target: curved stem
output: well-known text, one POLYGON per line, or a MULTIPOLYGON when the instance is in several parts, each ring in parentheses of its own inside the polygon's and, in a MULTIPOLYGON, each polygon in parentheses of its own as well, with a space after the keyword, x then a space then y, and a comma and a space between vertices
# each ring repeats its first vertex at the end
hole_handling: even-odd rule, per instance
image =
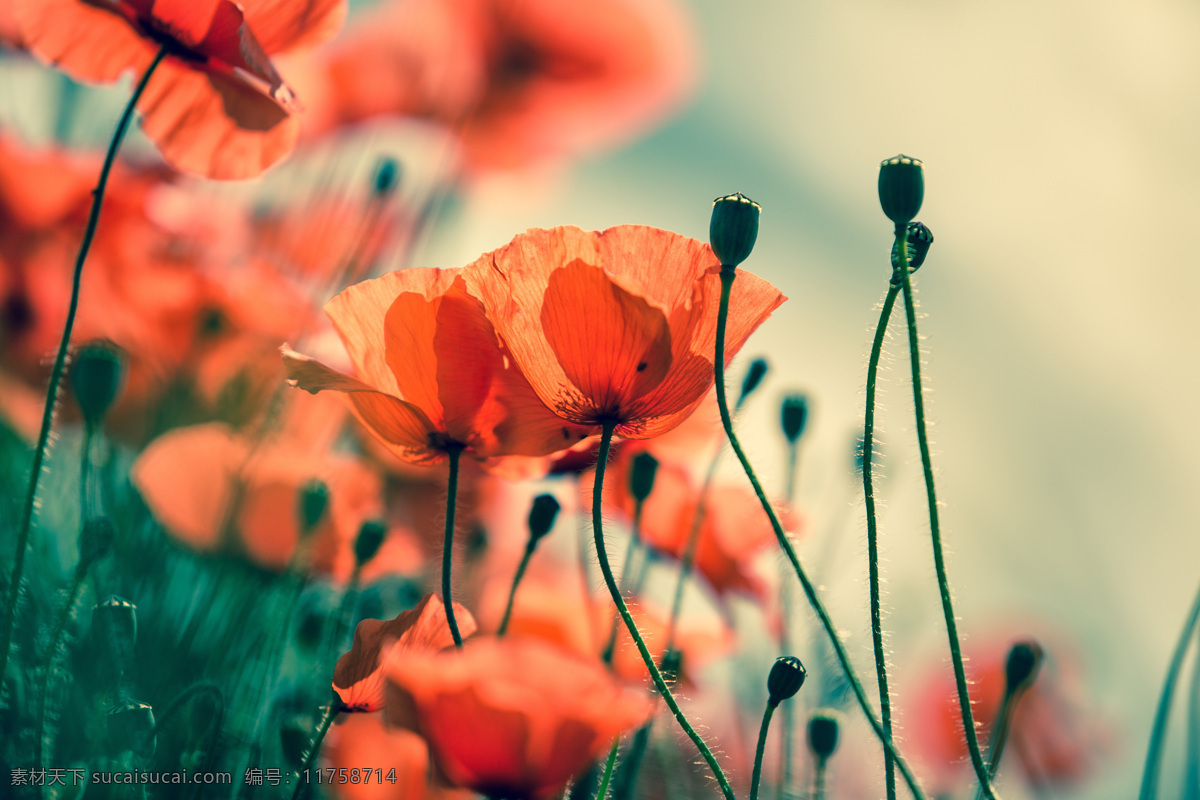
POLYGON ((708 765, 721 788, 726 800, 736 800, 734 793, 721 767, 703 739, 686 718, 672 694, 635 624, 615 579, 609 562, 603 535, 602 508, 603 482, 616 423, 610 420, 603 423, 600 447, 594 485, 592 511, 593 532, 598 562, 611 596, 649 672, 655 686, 672 712, 679 725, 693 742, 708 765))
MULTIPOLYGON (((880 703, 881 724, 889 737, 893 734, 890 699, 883 636, 878 545, 878 530, 873 477, 873 439, 877 374, 883 344, 896 298, 900 287, 893 282, 889 287, 883 304, 874 337, 868 365, 862 451, 863 461, 862 473, 866 511, 871 629, 880 703)), ((896 800, 895 764, 891 754, 884 750, 886 793, 888 800, 896 800)))
POLYGON ((731 288, 736 275, 736 268, 723 266, 721 270, 722 291, 717 321, 714 369, 718 403, 723 425, 731 446, 749 479, 771 524, 780 545, 791 564, 810 604, 824 629, 859 705, 883 747, 891 752, 900 771, 916 800, 928 800, 906 762, 896 749, 891 738, 882 727, 873 710, 832 621, 813 584, 804 569, 733 430, 724 382, 725 334, 731 288))
POLYGON ((703 522, 707 509, 707 500, 718 466, 722 450, 718 449, 710 462, 698 499, 680 563, 679 573, 674 594, 668 625, 664 658, 674 650, 678 620, 680 614, 685 587, 694 567, 695 558, 703 522))
POLYGON ((0 645, 0 683, 5 675, 11 647, 26 551, 29 539, 38 486, 47 449, 57 398, 79 301, 83 266, 96 230, 109 175, 137 104, 154 72, 166 54, 166 48, 161 48, 143 74, 121 116, 104 160, 78 254, 74 266, 72 288, 64 330, 52 369, 37 443, 22 512, 15 557, 10 582, 7 616, 4 625, 3 641, 0 645))
MULTIPOLYGON (((640 542, 640 528, 644 507, 644 502, 636 499, 631 531, 630 542, 626 550, 619 583, 622 591, 626 591, 630 580, 633 579, 632 570, 635 553, 639 548, 640 542)), ((620 620, 613 618, 608 640, 602 654, 602 661, 608 665, 612 664, 616 649, 620 620)), ((635 594, 640 596, 641 588, 640 583, 633 589, 635 594)), ((644 561, 649 559, 647 555, 643 554, 644 561)))
POLYGON ((1187 760, 1185 767, 1183 800, 1200 800, 1200 757, 1195 756, 1200 752, 1200 656, 1193 661, 1187 704, 1187 721, 1185 745, 1185 752, 1192 754, 1187 760))
POLYGON ((59 612, 50 640, 39 687, 39 703, 37 732, 35 748, 35 763, 42 764, 47 762, 43 759, 46 713, 48 701, 49 685, 60 644, 70 617, 70 613, 77 599, 88 569, 88 564, 81 560, 75 570, 73 581, 66 600, 59 612))
POLYGON ((770 722, 775 709, 777 705, 768 701, 760 727, 752 773, 749 800, 757 800, 761 776, 762 762, 765 750, 765 745, 770 722))
POLYGON ((447 451, 449 458, 449 471, 447 497, 447 506, 442 571, 442 596, 448 625, 456 646, 461 649, 463 642, 456 620, 453 605, 451 587, 451 575, 453 552, 453 539, 455 528, 456 499, 459 474, 459 463, 462 450, 461 446, 452 446, 447 451))
POLYGON ((1175 689, 1188 648, 1200 619, 1200 591, 1198 591, 1172 656, 1165 679, 1157 708, 1150 738, 1144 772, 1138 800, 1152 800, 1157 797, 1157 786, 1170 711, 1175 689))
POLYGON ((305 755, 299 771, 301 778, 298 782, 292 796, 292 800, 298 800, 310 785, 302 778, 310 768, 313 762, 329 729, 340 711, 339 703, 335 700, 327 709, 317 728, 313 738, 305 755))
POLYGON ((497 637, 503 637, 507 630, 514 604, 516 592, 533 554, 535 549, 532 539, 526 547, 513 579, 503 616, 497 632, 497 637))
POLYGON ((935 569, 940 593, 965 736, 972 763, 984 794, 990 800, 996 800, 996 795, 991 783, 979 744, 963 662, 942 547, 936 493, 925 419, 923 393, 920 370, 920 350, 910 272, 908 268, 906 230, 905 225, 897 225, 896 236, 907 323, 916 425, 925 483, 935 569))
POLYGON ((596 795, 596 800, 606 800, 608 792, 608 787, 612 776, 618 753, 620 740, 620 735, 614 739, 614 740, 606 761, 605 767, 602 776, 596 795))

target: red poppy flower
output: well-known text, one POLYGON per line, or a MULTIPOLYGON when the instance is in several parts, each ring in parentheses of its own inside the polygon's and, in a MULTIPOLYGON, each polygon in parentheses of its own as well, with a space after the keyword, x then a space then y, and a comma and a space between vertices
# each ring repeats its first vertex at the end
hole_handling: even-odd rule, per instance
POLYGON ((270 61, 269 54, 310 46, 331 37, 341 25, 346 11, 346 0, 157 0, 17 0, 16 10, 27 45, 34 54, 82 81, 109 83, 131 69, 140 74, 147 69, 160 47, 168 52, 139 101, 143 129, 173 167, 214 178, 235 179, 255 176, 292 151, 298 134, 298 123, 291 114, 298 109, 289 89, 270 61))
MULTIPOLYGON (((477 260, 463 272, 472 293, 480 297, 497 331, 540 399, 561 418, 594 434, 604 422, 615 422, 617 436, 638 439, 654 437, 674 428, 690 415, 713 384, 713 356, 720 289, 719 262, 706 244, 663 230, 641 226, 619 226, 599 233, 568 226, 549 230, 533 229, 515 237, 510 244, 477 260)), ((785 299, 775 287, 751 274, 743 273, 734 285, 726 336, 728 358, 733 357, 753 330, 785 299)))
MULTIPOLYGON (((334 670, 333 689, 342 702, 342 711, 359 712, 375 712, 384 707, 384 680, 381 666, 389 659, 401 657, 406 650, 440 650, 455 645, 449 629, 444 605, 439 595, 427 594, 413 609, 401 613, 391 621, 364 619, 356 628, 351 650, 339 658, 334 670)), ((470 636, 476 629, 475 621, 467 609, 456 602, 454 614, 462 637, 470 636)))
POLYGON ((348 351, 359 377, 353 378, 285 348, 284 361, 292 383, 313 393, 328 389, 344 392, 359 420, 398 457, 415 464, 444 462, 448 448, 461 447, 477 458, 510 455, 542 456, 582 440, 591 431, 566 424, 540 402, 524 376, 510 362, 512 357, 502 348, 480 301, 468 294, 460 270, 413 269, 386 275, 351 287, 334 298, 325 307, 348 351))
POLYGON ((433 760, 443 775, 453 783, 487 795, 517 800, 547 798, 561 792, 567 781, 609 748, 614 736, 649 719, 653 704, 644 690, 626 687, 597 663, 577 657, 536 638, 474 639, 461 651, 410 652, 389 661, 386 716, 389 722, 414 729, 427 740, 433 760))
POLYGON ((689 19, 672 0, 598 0, 585 4, 548 0, 411 0, 384 3, 370 12, 339 42, 328 62, 328 103, 323 126, 354 122, 382 113, 428 118, 457 128, 468 168, 514 168, 536 160, 572 155, 628 140, 676 109, 689 92, 696 69, 689 19))

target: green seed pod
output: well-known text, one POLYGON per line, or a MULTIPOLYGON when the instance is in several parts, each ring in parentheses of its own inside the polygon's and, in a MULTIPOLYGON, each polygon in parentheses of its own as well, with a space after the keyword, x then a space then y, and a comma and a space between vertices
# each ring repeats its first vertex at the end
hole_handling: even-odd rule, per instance
POLYGON ((789 443, 795 443, 803 434, 807 424, 808 412, 807 398, 804 394, 794 393, 785 397, 782 405, 781 416, 782 429, 789 443))
POLYGON ((119 674, 124 672, 132 662, 137 636, 137 624, 136 605, 114 594, 95 606, 93 612, 91 634, 99 652, 109 654, 114 668, 119 674))
POLYGON ((823 761, 829 758, 835 751, 838 745, 839 725, 840 714, 836 711, 831 709, 820 709, 815 711, 809 722, 808 729, 808 740, 810 748, 819 760, 823 761))
POLYGON ((742 405, 745 401, 760 385, 768 370, 768 362, 762 358, 758 358, 751 362, 743 381, 739 397, 737 403, 738 406, 742 405))
POLYGON ((714 202, 710 225, 710 245, 723 267, 736 267, 750 255, 756 242, 761 206, 740 193, 733 194, 717 198, 714 202))
POLYGON ((541 494, 534 499, 528 519, 529 535, 529 545, 534 546, 538 541, 552 530, 558 513, 561 507, 559 503, 551 494, 541 494))
POLYGON ((770 671, 767 682, 769 696, 768 703, 772 705, 777 705, 781 702, 794 696, 804 684, 806 677, 806 670, 798 658, 790 656, 777 658, 770 671))
POLYGON ((361 567, 370 561, 378 552, 386 537, 387 529, 382 521, 370 520, 363 523, 356 538, 354 548, 356 564, 361 567))
POLYGON ((642 451, 633 458, 629 481, 631 494, 637 502, 644 502, 652 492, 659 463, 657 459, 647 452, 642 451))
POLYGON ((923 181, 923 165, 921 161, 902 154, 881 162, 878 181, 879 197, 884 214, 898 226, 905 225, 916 217, 922 205, 924 188, 923 181))
POLYGON ((299 520, 301 524, 301 535, 306 536, 314 530, 324 517, 329 505, 329 492, 328 487, 323 481, 314 478, 305 483, 300 491, 299 506, 299 520))
POLYGON ((126 356, 119 348, 109 342, 97 342, 83 346, 75 357, 71 370, 71 388, 87 427, 93 430, 98 427, 119 393, 124 380, 126 356))
POLYGON ((1006 677, 1006 692, 1011 694, 1028 688, 1036 678, 1043 659, 1043 650, 1037 642, 1032 640, 1026 640, 1015 643, 1008 654, 1005 671, 1006 677))
POLYGON ((373 178, 373 191, 376 196, 386 197, 392 193, 398 183, 400 175, 400 166, 396 160, 386 156, 380 158, 377 163, 373 178))

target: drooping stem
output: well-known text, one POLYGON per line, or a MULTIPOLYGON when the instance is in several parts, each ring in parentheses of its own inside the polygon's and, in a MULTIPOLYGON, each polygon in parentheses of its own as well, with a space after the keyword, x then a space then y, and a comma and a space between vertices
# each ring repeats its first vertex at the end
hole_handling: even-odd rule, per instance
POLYGON ((455 518, 460 459, 462 450, 459 445, 448 448, 449 468, 446 521, 442 569, 442 596, 448 625, 456 646, 460 648, 464 645, 456 620, 453 605, 451 585, 451 574, 453 554, 453 539, 455 528, 455 518))
POLYGON ((298 781, 291 800, 298 800, 310 785, 307 781, 303 779, 319 752, 324 739, 329 729, 341 710, 339 701, 335 698, 333 702, 328 706, 315 732, 312 740, 305 754, 299 772, 302 779, 298 781))
POLYGON ((605 766, 596 795, 596 800, 606 800, 608 792, 608 788, 614 769, 618 753, 620 740, 620 735, 614 739, 614 741, 608 755, 605 766))
MULTIPOLYGON (((889 286, 881 311, 874 337, 867 370, 862 456, 863 462, 862 474, 866 512, 869 577, 869 599, 873 648, 880 703, 881 724, 889 737, 893 734, 890 697, 883 637, 878 544, 878 531, 873 474, 873 440, 877 375, 883 344, 892 312, 900 288, 894 281, 889 286)), ((896 800, 895 764, 891 755, 885 748, 884 756, 886 795, 889 800, 896 800)))
POLYGON ((75 570, 73 580, 66 599, 58 614, 50 639, 39 686, 39 704, 37 734, 35 742, 35 763, 47 763, 43 758, 46 714, 48 701, 49 686, 58 652, 58 648, 65 633, 67 623, 87 574, 89 565, 85 560, 81 559, 75 570))
POLYGON ((507 630, 514 604, 516 592, 535 550, 534 543, 532 539, 526 547, 513 579, 503 616, 497 632, 497 637, 503 637, 507 630))
POLYGON ((767 736, 770 722, 777 704, 768 701, 760 727, 753 767, 749 800, 757 800, 759 791, 762 764, 767 736))
POLYGON ((1200 591, 1198 591, 1172 656, 1164 682, 1156 712, 1148 747, 1147 756, 1138 800, 1154 800, 1157 796, 1157 786, 1163 754, 1163 749, 1171 707, 1176 686, 1189 645, 1195 633, 1200 617, 1200 591))
POLYGON ((687 719, 671 692, 636 626, 611 569, 603 536, 602 503, 604 477, 616 423, 610 420, 603 423, 600 447, 594 483, 592 512, 593 533, 599 566, 614 603, 639 652, 656 688, 672 712, 679 725, 693 742, 710 768, 727 800, 737 800, 724 772, 704 740, 687 719))
POLYGON ((725 334, 731 288, 736 275, 736 268, 723 266, 721 270, 722 291, 717 322, 714 368, 718 403, 723 425, 731 446, 749 479, 771 524, 777 539, 795 573, 808 600, 826 633, 841 667, 861 709, 884 748, 891 751, 897 766, 916 800, 927 800, 925 795, 907 763, 895 748, 891 738, 883 728, 873 710, 830 616, 802 565, 758 479, 733 429, 724 383, 725 334))
POLYGON ((896 237, 907 322, 916 427, 925 483, 935 569, 940 593, 965 736, 972 763, 985 796, 990 800, 997 800, 990 780, 979 743, 963 661, 942 546, 936 493, 925 419, 923 392, 920 369, 920 350, 910 272, 908 268, 906 225, 896 225, 896 237))
POLYGON ((25 558, 36 500, 38 486, 49 441, 56 403, 79 301, 83 266, 96 230, 107 184, 117 153, 130 123, 137 103, 156 69, 166 54, 166 48, 161 48, 141 77, 119 121, 102 166, 89 215, 74 266, 72 288, 64 330, 52 369, 22 513, 10 585, 7 613, 0 653, 0 683, 4 677, 10 652, 25 558))

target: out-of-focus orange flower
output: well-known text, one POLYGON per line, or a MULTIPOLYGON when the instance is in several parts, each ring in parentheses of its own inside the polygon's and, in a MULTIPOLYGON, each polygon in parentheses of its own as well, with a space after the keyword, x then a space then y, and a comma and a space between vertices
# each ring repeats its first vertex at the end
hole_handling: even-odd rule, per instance
MULTIPOLYGON (((1005 754, 999 769, 1002 773, 1016 765, 1029 784, 1043 791, 1077 785, 1096 768, 1110 748, 1109 735, 1097 712, 1089 708, 1081 696, 1080 678, 1070 663, 1069 654, 1052 648, 1031 686, 1021 695, 1014 713, 1005 754)), ((953 675, 947 666, 939 665, 912 695, 901 721, 914 758, 932 770, 934 789, 957 794, 972 778, 953 675)), ((1005 692, 1005 665, 1009 649, 1016 638, 993 637, 990 642, 969 652, 974 718, 981 725, 980 740, 986 747, 1005 692)))
MULTIPOLYGON (((372 712, 381 710, 384 705, 384 679, 381 665, 390 658, 401 657, 406 650, 439 650, 455 645, 448 626, 444 603, 438 595, 428 594, 412 609, 401 613, 391 621, 364 619, 357 625, 351 650, 339 658, 334 670, 333 689, 340 699, 343 712, 372 712)), ((455 602, 455 616, 461 635, 466 638, 476 631, 475 620, 466 608, 455 602)))
MULTIPOLYGON (((635 439, 652 438, 673 429, 691 414, 713 384, 713 355, 720 290, 719 264, 708 245, 664 230, 642 226, 619 226, 597 233, 566 226, 548 230, 532 229, 467 267, 464 274, 472 293, 480 297, 494 326, 539 398, 562 419, 595 434, 604 422, 616 422, 615 435, 635 439)), ((733 357, 753 330, 786 298, 769 283, 744 272, 734 287, 726 335, 728 357, 733 357)))
POLYGON ((15 49, 24 49, 24 43, 16 17, 14 6, 14 0, 0 0, 0 48, 7 47, 15 49))
POLYGON ((449 782, 484 794, 516 800, 547 798, 561 792, 567 781, 608 749, 614 736, 649 719, 653 705, 644 690, 627 687, 600 666, 535 638, 475 639, 459 651, 409 652, 389 662, 386 717, 390 723, 414 729, 427 740, 434 763, 449 782))
POLYGON ((560 420, 540 401, 500 343, 480 301, 468 293, 460 270, 416 269, 393 273, 352 286, 331 300, 325 308, 347 348, 359 377, 349 377, 285 347, 283 360, 293 384, 314 393, 327 389, 344 392, 359 420, 399 458, 418 464, 443 462, 449 448, 463 448, 475 458, 511 455, 542 456, 576 443, 591 431, 560 420))
POLYGON ((467 168, 474 170, 518 167, 534 161, 577 154, 627 140, 653 125, 680 105, 694 82, 695 56, 689 20, 674 0, 604 0, 583 4, 553 0, 391 0, 370 11, 338 44, 327 62, 327 107, 315 109, 315 126, 324 128, 386 114, 428 118, 455 128, 461 138, 467 168))
POLYGON ((297 106, 291 92, 270 61, 269 54, 310 46, 331 37, 340 27, 346 11, 345 0, 203 0, 16 0, 16 12, 28 47, 36 55, 82 81, 105 83, 114 81, 129 69, 143 74, 161 47, 168 52, 139 101, 143 129, 173 167, 214 178, 237 179, 255 176, 292 151, 298 134, 297 106))

